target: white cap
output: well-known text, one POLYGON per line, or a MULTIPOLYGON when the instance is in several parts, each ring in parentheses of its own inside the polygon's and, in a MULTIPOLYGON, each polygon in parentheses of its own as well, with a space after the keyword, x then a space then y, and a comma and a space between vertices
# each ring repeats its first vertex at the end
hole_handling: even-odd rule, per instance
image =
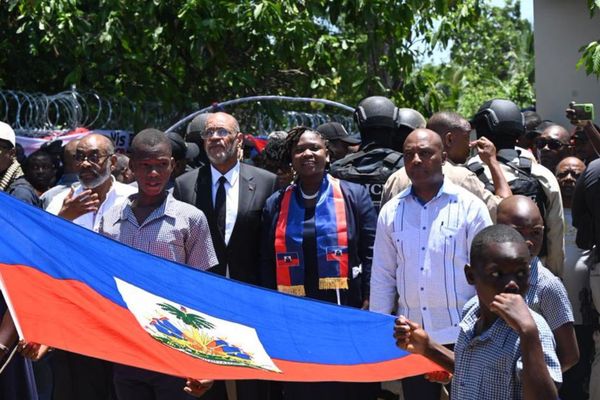
POLYGON ((1 121, 0 122, 0 138, 1 140, 5 140, 11 143, 14 148, 15 146, 15 133, 13 129, 7 124, 1 121))

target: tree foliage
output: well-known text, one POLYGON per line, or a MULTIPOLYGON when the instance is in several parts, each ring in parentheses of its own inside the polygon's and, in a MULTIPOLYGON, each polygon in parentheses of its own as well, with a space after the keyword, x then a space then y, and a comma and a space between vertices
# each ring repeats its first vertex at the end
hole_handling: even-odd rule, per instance
MULTIPOLYGON (((581 48, 582 55, 577 65, 577 69, 583 67, 588 75, 593 74, 600 77, 600 39, 592 42, 581 48)), ((593 17, 600 8, 600 0, 588 0, 588 5, 591 17, 593 17)))
POLYGON ((524 108, 534 103, 534 61, 533 34, 530 22, 520 17, 520 3, 511 1, 503 7, 499 7, 483 4, 478 15, 471 24, 455 30, 450 48, 450 61, 441 65, 425 65, 419 73, 421 80, 431 82, 425 103, 435 111, 439 109, 456 110, 466 116, 472 115, 484 101, 494 98, 509 98, 524 108))
POLYGON ((423 89, 431 83, 417 77, 414 67, 422 52, 430 52, 435 44, 446 45, 455 32, 472 25, 479 14, 481 0, 405 0, 401 1, 329 0, 221 0, 156 0, 140 2, 115 0, 13 0, 0 3, 0 86, 27 91, 60 92, 72 84, 104 94, 138 101, 158 101, 182 110, 188 110, 220 100, 259 94, 280 94, 330 98, 353 105, 367 95, 384 95, 394 98, 399 105, 423 108, 423 89))

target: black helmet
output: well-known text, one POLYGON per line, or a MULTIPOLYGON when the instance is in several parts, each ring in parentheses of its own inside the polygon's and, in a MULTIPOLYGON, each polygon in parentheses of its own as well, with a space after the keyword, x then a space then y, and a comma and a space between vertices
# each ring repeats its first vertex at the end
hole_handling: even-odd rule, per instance
POLYGON ((186 139, 190 139, 191 141, 196 142, 200 141, 200 136, 205 129, 206 121, 210 113, 201 113, 192 119, 192 121, 188 124, 186 132, 186 139))
POLYGON ((482 136, 489 136, 493 137, 508 136, 515 139, 525 133, 525 127, 524 118, 518 106, 510 100, 500 99, 494 99, 484 103, 473 117, 470 124, 476 129, 478 138, 482 136))
POLYGON ((412 130, 419 128, 426 128, 426 121, 421 113, 411 108, 398 108, 398 127, 402 127, 412 130))
POLYGON ((398 109, 390 99, 382 96, 372 96, 364 99, 359 103, 354 112, 354 118, 360 131, 362 132, 371 128, 380 128, 395 129, 398 125, 398 109))

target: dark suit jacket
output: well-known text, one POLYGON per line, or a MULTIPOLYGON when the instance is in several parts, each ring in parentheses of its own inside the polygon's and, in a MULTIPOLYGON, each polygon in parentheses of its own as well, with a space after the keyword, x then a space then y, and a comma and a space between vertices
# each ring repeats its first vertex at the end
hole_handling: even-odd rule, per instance
POLYGON ((258 284, 259 269, 259 258, 261 231, 261 219, 262 209, 267 199, 276 189, 276 175, 264 170, 245 164, 241 162, 239 180, 239 196, 237 218, 227 247, 223 238, 218 231, 212 198, 212 182, 210 165, 208 164, 182 175, 176 179, 174 189, 175 198, 193 205, 203 211, 207 218, 219 265, 209 271, 225 276, 227 264, 229 268, 229 274, 232 279, 254 284, 258 284))

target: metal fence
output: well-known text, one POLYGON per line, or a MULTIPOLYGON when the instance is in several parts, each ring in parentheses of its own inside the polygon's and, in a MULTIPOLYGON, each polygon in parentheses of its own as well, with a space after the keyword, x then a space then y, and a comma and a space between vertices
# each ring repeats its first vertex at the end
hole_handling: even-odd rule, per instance
POLYGON ((243 131, 257 135, 263 135, 276 130, 286 130, 294 126, 303 125, 314 127, 328 121, 336 121, 342 123, 351 132, 355 131, 352 119, 353 108, 331 100, 311 98, 282 96, 257 96, 235 99, 217 103, 184 116, 184 112, 158 103, 148 102, 140 105, 126 99, 111 98, 92 91, 81 91, 74 88, 52 95, 0 89, 0 120, 8 122, 20 136, 39 137, 71 130, 80 127, 101 130, 124 130, 133 131, 137 125, 182 132, 193 117, 203 112, 222 110, 234 114, 238 120, 243 131))

